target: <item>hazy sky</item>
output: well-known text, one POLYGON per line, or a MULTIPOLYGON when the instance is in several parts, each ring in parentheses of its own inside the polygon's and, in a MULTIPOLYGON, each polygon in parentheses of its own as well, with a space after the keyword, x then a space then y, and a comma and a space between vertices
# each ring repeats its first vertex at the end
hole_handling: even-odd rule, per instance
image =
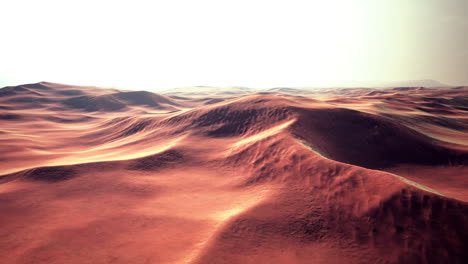
POLYGON ((243 0, 227 1, 219 0, 103 1, 1 0, 0 5, 0 86, 42 81, 47 81, 81 85, 92 85, 155 90, 167 88, 196 85, 264 87, 338 85, 351 81, 393 81, 423 79, 434 79, 447 84, 468 84, 468 0, 349 0, 307 1, 243 0))

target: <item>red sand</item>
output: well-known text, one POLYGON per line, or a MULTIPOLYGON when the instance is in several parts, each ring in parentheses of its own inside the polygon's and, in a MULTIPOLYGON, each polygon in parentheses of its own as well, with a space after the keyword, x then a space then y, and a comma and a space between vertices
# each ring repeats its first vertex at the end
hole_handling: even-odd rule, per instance
MULTIPOLYGON (((117 90, 46 83, 0 88, 0 162, 0 263, 337 263, 468 263, 468 88, 462 87, 441 89, 403 88, 381 90, 351 89, 329 89, 322 92, 298 94, 253 94, 225 91, 195 96, 178 91, 177 95, 160 95, 147 92, 122 92, 117 90)), ((291 88, 288 92, 301 93, 291 88)))

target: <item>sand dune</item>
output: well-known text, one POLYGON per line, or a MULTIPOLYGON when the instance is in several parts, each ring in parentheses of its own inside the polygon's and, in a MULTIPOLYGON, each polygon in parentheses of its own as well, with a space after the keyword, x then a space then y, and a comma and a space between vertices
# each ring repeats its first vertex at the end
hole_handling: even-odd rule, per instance
POLYGON ((2 263, 315 263, 466 263, 468 259, 468 87, 441 88, 405 87, 382 89, 337 89, 309 90, 277 88, 262 92, 240 88, 177 89, 162 95, 144 91, 124 91, 41 82, 0 89, 0 163, 0 259, 2 263))

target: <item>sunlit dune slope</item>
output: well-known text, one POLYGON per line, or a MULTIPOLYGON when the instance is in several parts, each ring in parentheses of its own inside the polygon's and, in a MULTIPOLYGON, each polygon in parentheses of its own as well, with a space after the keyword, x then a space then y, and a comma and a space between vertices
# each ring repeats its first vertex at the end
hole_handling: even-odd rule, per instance
POLYGON ((332 89, 303 92, 299 89, 259 92, 241 88, 208 95, 187 93, 187 88, 165 95, 141 91, 125 91, 65 85, 44 82, 0 89, 1 154, 0 199, 0 259, 2 263, 378 263, 466 263, 468 259, 468 119, 468 89, 464 87, 437 89, 406 87, 383 89, 332 89))

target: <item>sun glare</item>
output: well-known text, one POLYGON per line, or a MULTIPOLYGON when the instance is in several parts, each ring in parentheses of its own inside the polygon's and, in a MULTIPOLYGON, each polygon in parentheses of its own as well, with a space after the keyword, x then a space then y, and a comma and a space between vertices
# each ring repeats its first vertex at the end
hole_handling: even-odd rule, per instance
POLYGON ((407 78, 438 78, 443 81, 449 78, 441 73, 435 74, 434 65, 416 63, 426 59, 431 47, 426 35, 435 34, 419 24, 425 20, 425 24, 437 23, 436 16, 426 20, 429 8, 422 1, 372 1, 368 0, 348 1, 341 0, 325 1, 215 1, 211 0, 193 1, 74 1, 21 1, 2 1, 0 7, 3 11, 0 17, 4 39, 1 44, 1 49, 3 82, 30 82, 45 81, 133 88, 158 89, 196 85, 261 87, 288 86, 338 85, 357 80, 403 80, 407 78))

